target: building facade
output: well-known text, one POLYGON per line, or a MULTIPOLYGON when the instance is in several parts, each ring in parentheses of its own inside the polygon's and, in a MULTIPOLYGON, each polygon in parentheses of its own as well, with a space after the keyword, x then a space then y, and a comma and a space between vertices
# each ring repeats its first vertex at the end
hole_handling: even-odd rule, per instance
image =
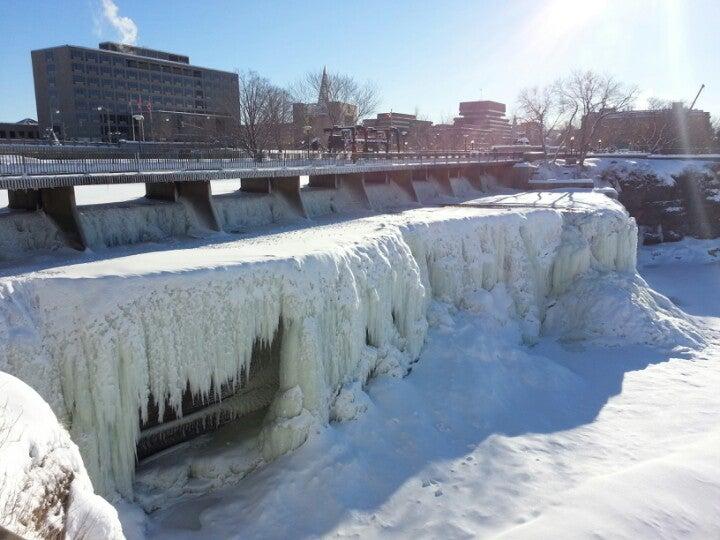
POLYGON ((502 103, 487 100, 477 101, 461 102, 459 105, 459 116, 454 119, 454 124, 459 127, 476 129, 483 132, 480 144, 483 146, 491 146, 497 144, 508 144, 512 142, 511 127, 509 122, 505 115, 506 111, 506 106, 502 103))
POLYGON ((589 141, 591 148, 602 149, 609 148, 634 150, 659 153, 703 153, 715 151, 714 135, 709 113, 701 110, 686 108, 682 102, 675 102, 666 108, 653 110, 631 110, 625 111, 607 110, 588 115, 582 122, 598 123, 593 136, 594 141, 589 141))
POLYGON ((86 140, 106 140, 133 139, 180 141, 198 141, 222 139, 232 134, 239 116, 239 90, 237 74, 191 65, 187 56, 109 42, 104 42, 96 49, 67 45, 31 51, 38 121, 41 132, 51 128, 60 138, 86 140))
POLYGON ((354 125, 357 120, 358 111, 357 105, 331 100, 330 83, 327 71, 323 68, 317 103, 293 103, 292 108, 294 138, 298 147, 304 147, 311 142, 324 147, 326 140, 326 134, 325 130, 337 126, 344 127, 354 125))
POLYGON ((386 113, 378 113, 374 119, 367 119, 363 121, 363 126, 385 131, 390 130, 396 130, 400 133, 401 139, 401 143, 405 150, 426 150, 432 148, 432 121, 418 120, 416 115, 392 112, 386 113))
POLYGON ((0 122, 0 142, 11 140, 16 141, 27 141, 40 140, 42 137, 38 123, 34 119, 27 118, 17 122, 0 122))

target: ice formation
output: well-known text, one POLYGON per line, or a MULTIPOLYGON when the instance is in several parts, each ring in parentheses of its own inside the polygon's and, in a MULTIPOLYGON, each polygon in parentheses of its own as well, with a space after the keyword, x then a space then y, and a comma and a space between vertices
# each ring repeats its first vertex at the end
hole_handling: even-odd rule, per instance
POLYGON ((523 208, 499 209, 460 207, 415 210, 191 250, 148 252, 0 280, 0 342, 7 344, 0 353, 0 370, 12 372, 36 388, 67 425, 99 493, 132 496, 136 445, 139 435, 138 411, 147 420, 149 395, 166 397, 159 401, 161 418, 165 401, 179 414, 186 385, 196 394, 205 394, 248 371, 255 342, 269 343, 279 333, 279 388, 259 438, 265 461, 303 444, 313 426, 356 415, 362 407, 355 390, 373 374, 404 375, 421 350, 428 326, 428 307, 432 298, 471 309, 510 309, 521 323, 523 339, 531 343, 540 334, 548 299, 566 291, 578 276, 588 272, 634 272, 637 228, 621 206, 600 194, 583 193, 570 196, 555 194, 514 199, 523 208))
POLYGON ((50 408, 37 393, 23 382, 12 376, 0 371, 0 472, 0 526, 26 538, 64 537, 73 539, 124 538, 116 510, 101 497, 93 493, 93 488, 77 448, 64 428, 59 424, 50 408))

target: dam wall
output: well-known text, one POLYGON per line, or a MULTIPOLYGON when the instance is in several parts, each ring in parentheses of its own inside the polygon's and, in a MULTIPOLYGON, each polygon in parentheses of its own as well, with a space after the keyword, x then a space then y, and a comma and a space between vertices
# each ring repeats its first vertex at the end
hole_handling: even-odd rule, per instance
MULTIPOLYGON (((591 273, 634 273, 637 235, 635 223, 620 205, 599 194, 583 193, 558 204, 497 209, 466 207, 422 208, 378 216, 372 216, 187 249, 145 251, 0 278, 0 369, 22 379, 39 393, 72 434, 97 492, 112 497, 115 492, 132 498, 138 444, 145 428, 158 418, 181 422, 197 402, 212 401, 221 405, 207 410, 207 418, 232 418, 247 413, 250 398, 265 406, 263 389, 250 383, 257 365, 272 357, 271 390, 256 443, 265 462, 300 446, 313 430, 329 421, 334 404, 346 388, 379 376, 405 376, 422 349, 434 300, 462 308, 468 300, 500 286, 508 291, 512 316, 520 320, 524 341, 531 342, 540 336, 548 305, 579 277, 591 273), (226 389, 247 392, 247 400, 231 400, 226 389)), ((220 219, 225 226, 231 202, 221 202, 220 219)), ((273 212, 255 214, 258 220, 268 220, 273 212)))

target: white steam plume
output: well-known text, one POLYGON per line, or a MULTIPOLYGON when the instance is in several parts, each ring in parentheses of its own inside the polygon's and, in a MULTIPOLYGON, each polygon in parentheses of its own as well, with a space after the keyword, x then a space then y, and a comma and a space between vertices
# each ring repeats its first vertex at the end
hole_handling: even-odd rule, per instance
POLYGON ((120 41, 125 44, 132 45, 136 45, 138 34, 138 28, 135 22, 129 17, 119 15, 119 9, 113 0, 102 0, 103 16, 112 27, 118 32, 120 41))

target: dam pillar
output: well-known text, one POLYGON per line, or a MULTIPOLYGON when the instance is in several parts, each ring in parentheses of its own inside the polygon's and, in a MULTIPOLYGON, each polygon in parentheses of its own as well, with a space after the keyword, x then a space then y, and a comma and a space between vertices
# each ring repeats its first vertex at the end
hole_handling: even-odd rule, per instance
POLYGON ((211 188, 210 181, 189 181, 187 182, 176 182, 175 186, 178 200, 182 200, 190 205, 200 223, 206 228, 213 231, 220 231, 221 228, 217 213, 212 202, 211 188))
POLYGON ((328 174, 324 175, 309 175, 309 187, 316 188, 320 188, 337 189, 338 185, 338 180, 336 174, 328 174))
POLYGON ((428 172, 427 168, 424 167, 416 169, 412 169, 412 181, 416 182, 428 181, 428 172))
POLYGON ((307 219, 308 215, 301 197, 300 190, 300 176, 288 176, 286 177, 276 177, 272 178, 269 188, 271 193, 273 192, 284 199, 300 217, 307 219))
POLYGON ((175 182, 158 182, 146 183, 146 199, 174 202, 182 201, 189 206, 201 226, 212 231, 221 231, 217 213, 212 202, 210 181, 177 181, 175 182))
POLYGON ((339 189, 343 189, 351 196, 352 200, 362 208, 370 210, 371 206, 365 185, 366 180, 364 174, 360 173, 352 173, 348 174, 337 175, 336 177, 339 189))
POLYGON ((433 180, 436 183, 443 194, 449 196, 456 196, 450 181, 450 169, 446 167, 436 167, 428 171, 429 178, 433 180))
POLYGON ((481 177, 483 173, 479 167, 470 165, 461 168, 461 175, 464 176, 473 187, 479 190, 483 190, 482 189, 481 177))
POLYGON ((76 250, 84 250, 87 245, 85 234, 82 228, 77 209, 75 194, 73 185, 64 187, 32 189, 8 190, 8 206, 12 209, 31 211, 42 210, 57 227, 68 245, 76 250))
POLYGON ((405 192, 413 202, 419 202, 419 198, 412 182, 412 178, 413 174, 412 170, 401 170, 388 173, 389 180, 405 192))
POLYGON ((75 194, 73 186, 40 189, 41 202, 43 211, 49 216, 62 232, 70 246, 79 250, 84 250, 87 245, 84 233, 80 224, 77 210, 75 194))

